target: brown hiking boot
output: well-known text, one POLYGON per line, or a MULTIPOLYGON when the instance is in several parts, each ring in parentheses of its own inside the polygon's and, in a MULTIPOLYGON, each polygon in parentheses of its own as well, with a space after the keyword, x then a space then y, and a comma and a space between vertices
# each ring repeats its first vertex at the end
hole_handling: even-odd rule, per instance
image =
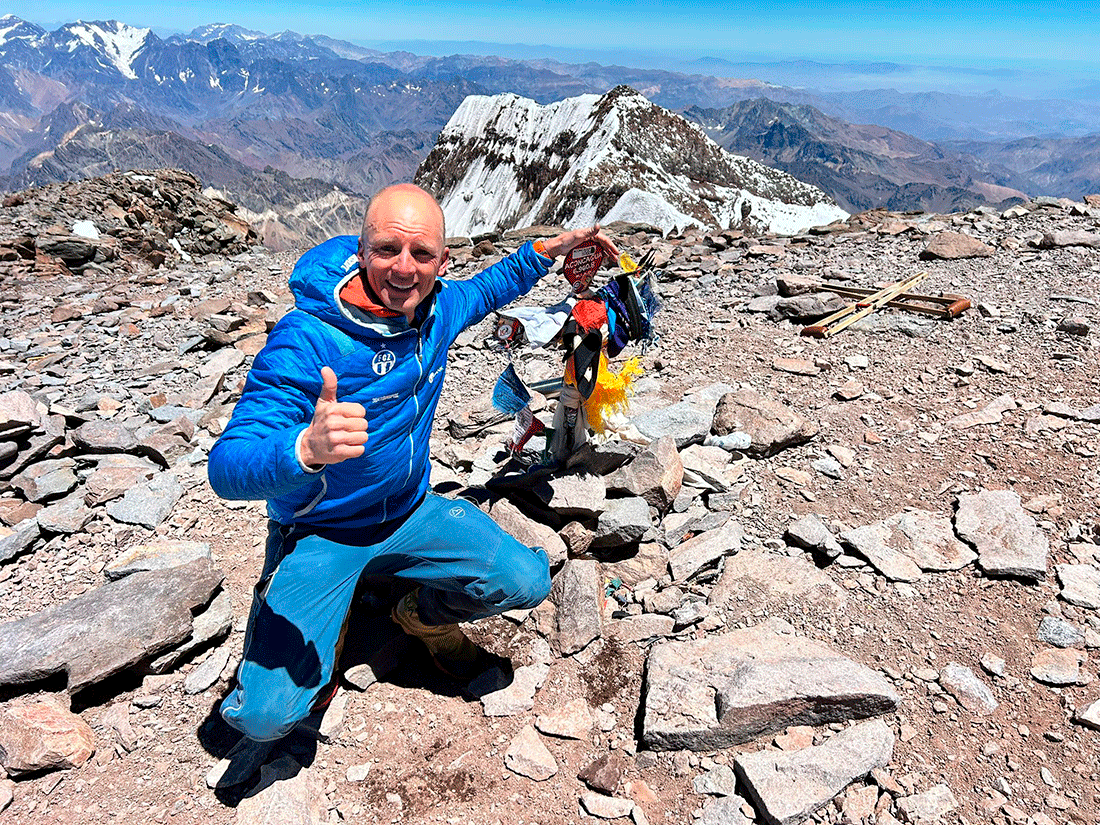
POLYGON ((417 599, 420 588, 416 588, 400 599, 393 609, 391 615, 392 619, 405 633, 422 641, 428 649, 437 667, 447 675, 459 680, 472 678, 483 669, 488 654, 463 634, 457 624, 430 626, 423 623, 419 616, 417 599))

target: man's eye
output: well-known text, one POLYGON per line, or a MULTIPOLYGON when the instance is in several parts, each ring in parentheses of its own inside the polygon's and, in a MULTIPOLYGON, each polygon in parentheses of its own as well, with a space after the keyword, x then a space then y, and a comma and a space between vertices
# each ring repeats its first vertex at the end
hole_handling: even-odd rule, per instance
POLYGON ((392 257, 396 255, 398 251, 396 247, 390 246, 380 246, 374 248, 375 254, 387 257, 392 257))
POLYGON ((434 259, 434 255, 432 252, 424 250, 416 250, 413 254, 417 261, 426 263, 434 259))

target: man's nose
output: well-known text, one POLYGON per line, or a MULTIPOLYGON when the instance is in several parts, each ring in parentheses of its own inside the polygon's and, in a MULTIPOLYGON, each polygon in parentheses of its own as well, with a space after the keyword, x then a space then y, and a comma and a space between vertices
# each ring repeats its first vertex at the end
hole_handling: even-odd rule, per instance
POLYGON ((395 268, 402 273, 415 273, 416 269, 415 260, 410 250, 406 249, 402 249, 395 264, 395 268))

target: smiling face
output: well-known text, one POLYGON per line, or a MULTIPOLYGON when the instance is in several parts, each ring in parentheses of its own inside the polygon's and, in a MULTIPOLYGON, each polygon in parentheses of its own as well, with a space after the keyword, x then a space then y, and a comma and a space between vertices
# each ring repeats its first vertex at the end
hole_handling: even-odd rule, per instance
POLYGON ((400 184, 383 190, 373 198, 368 208, 359 245, 359 264, 374 295, 384 307, 403 314, 411 324, 417 307, 433 290, 437 276, 445 273, 449 262, 449 251, 444 244, 444 220, 440 208, 432 196, 423 190, 410 184, 400 184))

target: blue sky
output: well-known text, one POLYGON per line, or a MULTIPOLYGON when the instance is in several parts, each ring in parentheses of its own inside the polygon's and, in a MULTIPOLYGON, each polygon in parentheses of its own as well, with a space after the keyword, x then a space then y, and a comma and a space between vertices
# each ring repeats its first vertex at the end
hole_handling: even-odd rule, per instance
POLYGON ((49 28, 77 19, 117 19, 162 31, 185 31, 208 22, 231 22, 270 33, 291 29, 304 33, 321 33, 361 43, 388 41, 484 41, 646 53, 676 53, 757 59, 791 58, 948 61, 964 65, 1061 60, 1097 62, 1100 26, 1096 0, 973 2, 910 2, 886 0, 790 2, 783 0, 640 0, 618 3, 569 3, 547 0, 480 2, 441 0, 428 4, 397 0, 324 0, 229 4, 207 0, 150 3, 121 0, 94 3, 61 1, 31 2, 8 0, 5 10, 49 28))

